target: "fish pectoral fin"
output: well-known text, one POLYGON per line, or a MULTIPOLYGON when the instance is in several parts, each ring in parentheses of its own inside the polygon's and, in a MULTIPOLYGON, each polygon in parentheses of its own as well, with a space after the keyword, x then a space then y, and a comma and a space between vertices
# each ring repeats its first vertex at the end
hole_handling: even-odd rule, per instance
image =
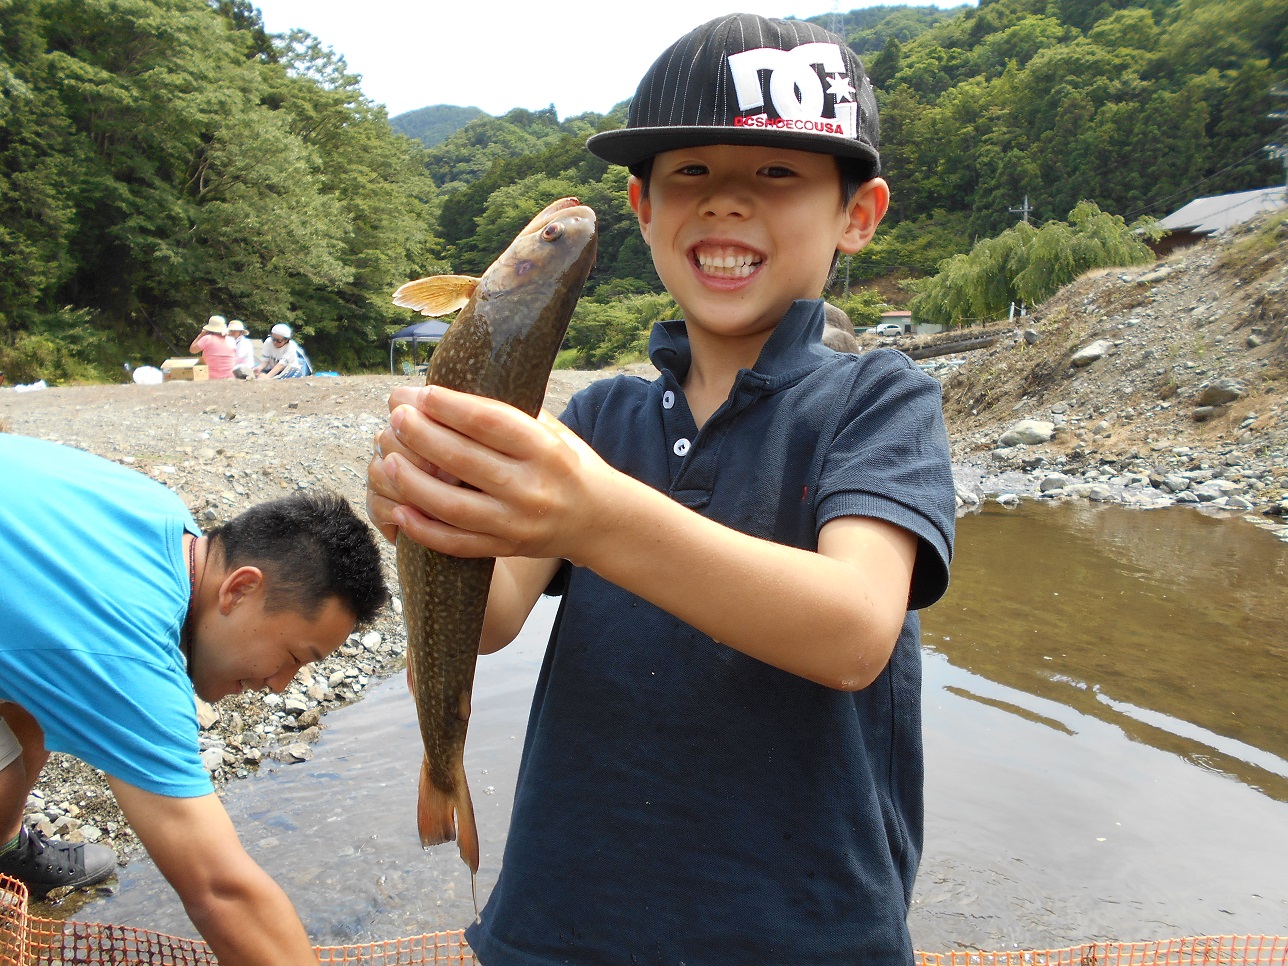
POLYGON ((394 292, 392 299, 395 305, 416 310, 426 316, 436 317, 456 311, 468 303, 479 283, 479 278, 460 275, 442 275, 423 278, 405 283, 394 292))

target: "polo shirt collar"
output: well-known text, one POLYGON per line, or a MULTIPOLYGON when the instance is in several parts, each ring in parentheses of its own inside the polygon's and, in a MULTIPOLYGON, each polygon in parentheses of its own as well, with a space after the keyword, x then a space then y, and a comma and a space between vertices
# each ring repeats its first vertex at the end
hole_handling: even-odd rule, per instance
MULTIPOLYGON (((794 301, 766 342, 752 370, 768 383, 783 381, 804 370, 813 369, 831 353, 822 344, 824 324, 824 303, 822 299, 794 301)), ((691 349, 683 319, 658 322, 654 325, 649 342, 649 357, 659 371, 670 372, 678 382, 683 382, 691 363, 691 349)))

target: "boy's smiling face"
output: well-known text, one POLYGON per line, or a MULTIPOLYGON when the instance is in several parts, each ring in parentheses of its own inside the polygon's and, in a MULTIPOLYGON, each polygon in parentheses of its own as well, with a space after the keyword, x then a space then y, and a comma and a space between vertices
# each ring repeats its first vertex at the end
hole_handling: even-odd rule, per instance
POLYGON ((869 241, 888 204, 888 188, 879 177, 866 182, 848 204, 843 204, 837 161, 830 155, 773 147, 720 144, 664 152, 655 158, 647 192, 637 178, 631 178, 630 199, 661 279, 683 311, 692 338, 695 328, 719 337, 754 340, 757 351, 794 300, 820 297, 835 252, 856 253, 869 241))

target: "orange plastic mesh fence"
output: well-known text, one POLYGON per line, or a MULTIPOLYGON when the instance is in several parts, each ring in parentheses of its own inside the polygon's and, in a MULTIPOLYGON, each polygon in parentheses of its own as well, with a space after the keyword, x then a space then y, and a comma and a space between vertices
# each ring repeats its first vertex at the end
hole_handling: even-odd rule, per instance
MULTIPOLYGON (((137 928, 86 922, 52 920, 28 916, 26 889, 16 881, 0 875, 0 966, 215 966, 216 960, 204 943, 137 928)), ((1207 936, 1134 943, 1090 943, 1063 949, 983 952, 916 953, 916 966, 1288 966, 1288 936, 1207 936)), ((358 945, 316 948, 321 965, 358 964, 365 966, 477 966, 461 931, 450 931, 358 945)))

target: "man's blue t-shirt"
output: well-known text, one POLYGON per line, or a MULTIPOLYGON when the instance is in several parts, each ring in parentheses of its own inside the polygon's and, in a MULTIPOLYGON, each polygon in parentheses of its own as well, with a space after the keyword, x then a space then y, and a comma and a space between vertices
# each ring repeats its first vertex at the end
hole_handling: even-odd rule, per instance
POLYGON ((727 402, 698 429, 680 388, 691 358, 682 322, 655 327, 650 352, 662 375, 653 383, 629 376, 598 382, 574 397, 563 417, 607 462, 709 518, 754 536, 813 551, 824 523, 846 515, 890 520, 919 538, 908 613, 888 665, 873 684, 856 693, 832 690, 747 657, 585 569, 565 566, 566 590, 534 696, 501 875, 478 924, 466 932, 482 963, 908 964, 913 957, 906 919, 923 839, 919 623, 914 610, 934 602, 946 589, 956 504, 938 383, 893 350, 838 355, 822 346, 822 302, 797 302, 771 335, 754 369, 740 372, 727 402))
POLYGON ((73 448, 16 435, 0 434, 0 699, 21 705, 40 723, 48 750, 68 753, 121 780, 149 792, 174 797, 195 797, 214 790, 199 757, 193 690, 179 645, 191 587, 182 544, 183 533, 200 533, 191 515, 176 493, 136 471, 73 448))

